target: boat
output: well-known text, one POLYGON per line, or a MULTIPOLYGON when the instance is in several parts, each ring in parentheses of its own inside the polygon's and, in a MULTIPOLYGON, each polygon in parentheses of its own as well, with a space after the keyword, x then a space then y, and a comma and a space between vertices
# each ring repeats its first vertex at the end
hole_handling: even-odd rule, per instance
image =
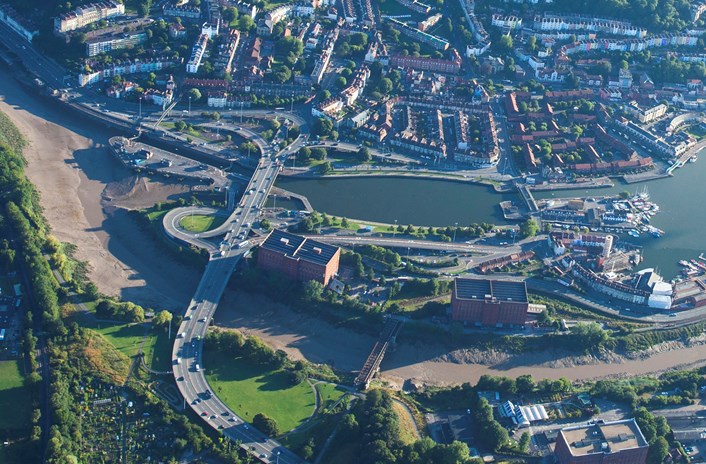
POLYGON ((633 237, 638 238, 636 237, 640 237, 640 233, 636 230, 634 229, 632 229, 628 231, 628 234, 633 237))
POLYGON ((684 261, 683 259, 678 262, 681 266, 688 267, 689 267, 689 263, 685 260, 684 261))
POLYGON ((698 159, 696 155, 695 155, 691 157, 690 156, 689 161, 691 163, 695 163, 697 160, 698 159))
POLYGON ((706 261, 706 256, 705 258, 704 253, 702 253, 698 256, 698 260, 699 259, 703 261, 706 261))

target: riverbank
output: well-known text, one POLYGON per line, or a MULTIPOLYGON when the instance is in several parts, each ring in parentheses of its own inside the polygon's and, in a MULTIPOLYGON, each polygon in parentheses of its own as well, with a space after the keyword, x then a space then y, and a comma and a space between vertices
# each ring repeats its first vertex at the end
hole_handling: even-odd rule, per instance
POLYGON ((8 70, 2 68, 0 72, 0 108, 17 126, 30 143, 24 153, 27 161, 26 174, 40 193, 45 216, 57 239, 77 245, 76 258, 89 263, 89 276, 103 293, 120 296, 146 306, 161 307, 165 304, 177 306, 188 300, 190 289, 195 283, 196 276, 194 272, 161 255, 127 214, 125 208, 138 208, 182 194, 189 189, 181 185, 165 184, 134 176, 111 157, 107 149, 107 140, 113 134, 108 130, 62 111, 60 107, 30 93, 15 80, 8 70), (170 280, 181 281, 179 285, 173 285, 170 280))
MULTIPOLYGON (((563 377, 578 381, 638 375, 656 374, 666 370, 706 365, 706 337, 702 336, 686 341, 678 341, 659 344, 642 353, 637 353, 630 356, 607 352, 596 355, 583 355, 557 349, 511 355, 500 350, 457 349, 449 350, 445 344, 413 343, 400 343, 386 355, 381 367, 381 378, 399 389, 408 380, 427 385, 452 385, 467 382, 475 383, 483 374, 514 377, 530 374, 537 378, 557 379, 563 377)), ((261 295, 227 292, 214 320, 216 325, 258 336, 275 349, 282 349, 293 359, 304 359, 320 363, 324 362, 344 371, 355 371, 360 369, 375 341, 374 337, 331 325, 294 310, 285 305, 273 302, 261 295)))

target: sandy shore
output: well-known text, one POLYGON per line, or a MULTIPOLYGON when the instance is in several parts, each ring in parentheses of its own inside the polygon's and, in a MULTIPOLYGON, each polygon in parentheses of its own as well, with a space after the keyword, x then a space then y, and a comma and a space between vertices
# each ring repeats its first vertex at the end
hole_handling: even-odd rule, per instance
POLYGON ((61 108, 27 93, 6 70, 0 71, 0 109, 11 118, 29 142, 24 154, 27 161, 26 174, 40 192, 44 213, 57 239, 78 245, 77 258, 90 264, 90 276, 102 292, 150 306, 165 306, 175 307, 186 304, 199 278, 196 272, 162 255, 127 216, 124 208, 147 206, 187 190, 180 186, 169 186, 144 179, 137 179, 117 163, 105 148, 111 133, 107 130, 78 119, 70 114, 62 114, 61 108))
MULTIPOLYGON (((450 352, 442 345, 400 343, 395 350, 388 353, 381 366, 382 378, 398 388, 407 380, 414 380, 417 384, 448 385, 468 382, 475 383, 484 374, 516 377, 527 373, 539 378, 584 380, 656 373, 673 368, 706 365, 706 350, 702 344, 687 346, 676 344, 638 359, 629 359, 608 353, 599 358, 556 350, 514 355, 504 353, 472 352, 450 352)), ((228 292, 221 307, 215 316, 215 324, 228 328, 234 328, 261 338, 274 348, 284 350, 292 358, 328 363, 344 371, 354 371, 360 369, 375 341, 374 337, 363 335, 314 319, 303 313, 298 313, 285 306, 271 301, 263 296, 228 292)))

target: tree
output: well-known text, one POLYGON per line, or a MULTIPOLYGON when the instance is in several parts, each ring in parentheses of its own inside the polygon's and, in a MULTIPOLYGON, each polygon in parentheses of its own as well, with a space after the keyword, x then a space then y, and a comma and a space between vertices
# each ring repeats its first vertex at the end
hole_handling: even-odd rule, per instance
POLYGON ((172 313, 166 310, 163 310, 156 314, 152 321, 153 325, 157 327, 164 327, 168 325, 172 321, 173 317, 172 313))
POLYGON ((358 151, 358 155, 362 161, 367 162, 371 161, 372 157, 370 151, 367 147, 361 147, 358 151))
POLYGON ((339 89, 343 89, 346 87, 347 83, 346 77, 340 76, 339 77, 338 76, 334 82, 334 83, 339 89))
POLYGON ((322 136, 326 136, 330 134, 333 129, 333 124, 330 120, 326 118, 321 117, 314 120, 313 129, 314 134, 322 136))
POLYGON ((393 90, 394 86, 392 80, 387 77, 383 77, 385 78, 380 79, 379 84, 378 82, 377 90, 382 94, 387 94, 393 90))
POLYGON ((252 18, 248 15, 243 15, 239 17, 238 22, 238 27, 237 27, 241 32, 246 33, 253 29, 255 26, 255 24, 252 18))
POLYGON ((187 95, 191 97, 192 101, 197 101, 201 99, 202 95, 198 88, 193 88, 191 89, 190 89, 187 95))
POLYGON ((343 217, 341 220, 341 227, 343 228, 347 228, 349 227, 349 223, 347 219, 348 218, 343 217))
POLYGON ((253 418, 253 425, 268 436, 273 437, 279 435, 279 430, 276 421, 261 413, 257 413, 253 418))
POLYGON ((303 284, 302 288, 303 298, 307 301, 312 302, 320 300, 323 294, 324 287, 320 282, 313 280, 309 280, 303 284))
POLYGON ((528 432, 524 432, 521 436, 519 442, 519 446, 520 450, 524 453, 527 453, 529 449, 530 440, 530 436, 528 432))
POLYGON ((317 147, 312 149, 311 148, 310 153, 311 157, 317 160, 322 161, 326 159, 327 157, 327 150, 321 147, 317 147))
POLYGON ((650 464, 661 464, 667 456, 669 452, 669 445, 667 441, 664 437, 660 436, 655 439, 649 446, 647 461, 650 464))
POLYGON ((530 393, 534 391, 535 386, 535 382, 532 375, 522 375, 516 378, 516 386, 518 393, 530 393))
POLYGON ((570 328, 570 333, 576 338, 576 344, 586 349, 593 348, 597 348, 607 341, 609 337, 608 332, 602 329, 598 323, 593 322, 589 323, 578 323, 570 328))
POLYGON ((304 161, 308 160, 311 156, 312 152, 310 151, 312 150, 307 147, 303 147, 299 149, 298 154, 304 161))
POLYGON ((229 23, 238 18, 238 11, 236 7, 228 7, 223 11, 223 15, 222 16, 225 21, 229 22, 229 23))
POLYGON ((520 227, 520 234, 522 238, 533 237, 539 232, 539 226, 534 218, 528 218, 520 227))

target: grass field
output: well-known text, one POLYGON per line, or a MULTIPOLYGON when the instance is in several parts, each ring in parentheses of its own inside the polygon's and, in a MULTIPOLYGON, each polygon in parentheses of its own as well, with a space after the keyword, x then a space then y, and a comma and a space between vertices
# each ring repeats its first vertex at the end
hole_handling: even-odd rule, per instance
POLYGON ((101 334, 119 351, 129 357, 135 356, 139 349, 145 334, 145 327, 139 324, 122 324, 100 323, 95 327, 93 327, 95 331, 101 334))
POLYGON ((413 443, 418 439, 413 419, 409 412, 402 405, 397 402, 393 402, 393 409, 399 418, 400 432, 400 439, 405 444, 409 444, 413 443))
POLYGON ((272 370, 267 366, 257 365, 243 358, 229 359, 219 353, 207 353, 204 365, 208 381, 218 396, 232 409, 247 421, 251 421, 256 414, 262 413, 275 420, 281 432, 286 432, 302 424, 314 412, 315 396, 309 384, 305 382, 295 386, 290 384, 285 372, 272 370))
MULTIPOLYGON (((145 354, 145 360, 151 368, 160 371, 166 371, 171 369, 171 355, 173 340, 168 338, 168 333, 161 329, 159 329, 150 333, 148 338, 145 343, 143 350, 145 354)), ((176 336, 175 329, 172 332, 172 337, 176 336)))
POLYGON ((31 403, 30 392, 23 386, 23 380, 18 362, 14 360, 0 361, 0 412, 0 429, 24 429, 30 427, 31 403))
POLYGON ((345 390, 338 386, 332 384, 326 383, 317 383, 315 387, 319 395, 321 403, 320 406, 320 411, 324 411, 328 409, 332 406, 345 394, 345 390))
POLYGON ((191 215, 183 218, 180 222, 180 226, 188 231, 198 233, 206 231, 219 226, 224 222, 226 218, 221 216, 191 215))
MULTIPOLYGON (((121 324, 99 323, 91 328, 102 335, 119 351, 129 357, 134 356, 138 352, 144 338, 147 337, 142 346, 146 363, 152 368, 156 370, 165 371, 170 368, 171 360, 171 353, 172 341, 168 339, 167 333, 162 330, 152 330, 140 324, 121 324)), ((173 331, 172 336, 176 335, 173 331)))

